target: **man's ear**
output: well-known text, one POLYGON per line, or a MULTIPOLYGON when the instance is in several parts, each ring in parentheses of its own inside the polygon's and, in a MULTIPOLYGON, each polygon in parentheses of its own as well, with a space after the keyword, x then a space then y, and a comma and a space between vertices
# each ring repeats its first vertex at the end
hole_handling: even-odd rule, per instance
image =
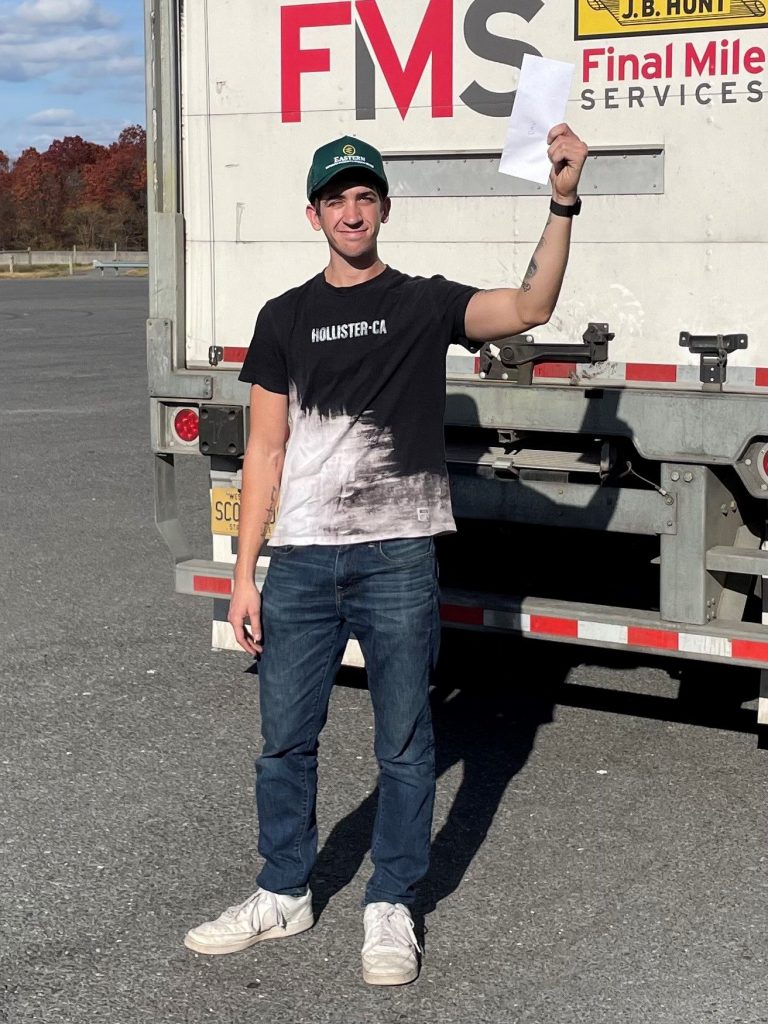
POLYGON ((321 231, 321 227, 319 217, 315 206, 313 203, 309 203, 306 208, 306 215, 310 224, 315 231, 321 231))
POLYGON ((391 199, 387 196, 382 202, 382 212, 381 219, 382 223, 386 223, 388 221, 391 210, 391 199))

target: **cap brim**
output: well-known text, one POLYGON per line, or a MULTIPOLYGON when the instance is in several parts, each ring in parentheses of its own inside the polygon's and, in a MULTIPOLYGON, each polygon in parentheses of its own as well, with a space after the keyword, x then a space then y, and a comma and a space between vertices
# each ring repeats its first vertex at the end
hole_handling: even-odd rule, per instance
POLYGON ((384 196, 388 196, 389 186, 388 181, 377 172, 373 167, 365 165, 359 165, 354 167, 346 166, 332 168, 318 181, 314 183, 312 190, 308 197, 311 202, 316 197, 318 192, 327 186, 332 180, 343 175, 365 179, 373 179, 382 190, 384 196))

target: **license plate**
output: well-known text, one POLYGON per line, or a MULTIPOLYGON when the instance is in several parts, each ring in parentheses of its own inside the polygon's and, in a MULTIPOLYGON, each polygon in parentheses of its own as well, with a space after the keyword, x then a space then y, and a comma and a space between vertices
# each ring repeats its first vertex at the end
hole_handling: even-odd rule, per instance
POLYGON ((237 536, 239 532, 240 506, 240 492, 238 488, 214 487, 211 491, 211 529, 213 534, 231 536, 237 536))

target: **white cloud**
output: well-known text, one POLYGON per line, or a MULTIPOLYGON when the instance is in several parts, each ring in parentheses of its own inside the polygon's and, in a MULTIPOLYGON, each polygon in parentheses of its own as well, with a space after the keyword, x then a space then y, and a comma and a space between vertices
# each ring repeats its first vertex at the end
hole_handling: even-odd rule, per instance
POLYGON ((143 78, 145 73, 145 65, 144 58, 140 56, 114 56, 100 62, 100 70, 104 73, 114 75, 137 75, 143 78))
MULTIPOLYGON (((84 62, 101 62, 107 58, 121 56, 127 47, 127 39, 118 33, 108 33, 90 34, 61 36, 52 39, 18 38, 11 43, 0 34, 0 80, 15 81, 27 81, 73 65, 81 68, 84 62)), ((91 69, 91 74, 98 73, 98 66, 91 69)))
POLYGON ((144 121, 144 75, 141 0, 0 0, 0 145, 0 149, 14 154, 31 145, 44 149, 54 139, 77 134, 96 142, 111 143, 125 125, 144 121))
POLYGON ((25 148, 32 146, 42 152, 48 148, 53 141, 76 134, 81 136, 88 141, 103 145, 108 145, 114 142, 122 130, 130 125, 125 119, 111 118, 98 119, 83 120, 73 125, 63 124, 58 126, 52 125, 49 131, 36 134, 19 136, 11 149, 17 155, 25 148))
POLYGON ((99 88, 104 89, 116 84, 122 87, 124 78, 139 81, 143 86, 145 71, 144 59, 137 56, 124 56, 116 55, 102 60, 92 60, 84 65, 77 64, 67 69, 70 73, 70 80, 55 87, 57 91, 68 92, 79 92, 93 88, 95 78, 100 78, 99 88), (112 79, 120 79, 120 83, 114 83, 112 79))
MULTIPOLYGON (((125 47, 125 39, 120 34, 112 34, 59 36, 55 39, 39 40, 16 44, 8 56, 14 56, 21 64, 52 64, 75 63, 85 60, 99 60, 112 55, 119 54, 125 47)), ((6 48, 0 39, 0 62, 3 58, 3 52, 6 48)))
POLYGON ((104 11, 94 0, 24 0, 17 9, 18 16, 22 21, 40 25, 77 25, 94 28, 109 27, 114 25, 119 21, 117 17, 104 11))
POLYGON ((46 126, 57 126, 63 124, 71 125, 76 123, 80 120, 74 110, 58 108, 48 108, 32 115, 27 118, 27 123, 35 125, 46 126))
POLYGON ((47 76, 61 70, 76 68, 80 74, 98 73, 98 68, 89 68, 90 62, 114 59, 127 62, 124 71, 117 67, 107 69, 111 75, 135 74, 137 57, 133 56, 134 40, 128 33, 114 30, 119 20, 114 15, 104 12, 96 0, 26 0, 12 6, 0 0, 0 81, 23 82, 47 76))

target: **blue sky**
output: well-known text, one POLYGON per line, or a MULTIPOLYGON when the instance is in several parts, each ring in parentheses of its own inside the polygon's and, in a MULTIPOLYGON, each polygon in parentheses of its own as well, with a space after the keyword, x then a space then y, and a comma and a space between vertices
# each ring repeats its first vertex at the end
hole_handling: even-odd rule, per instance
POLYGON ((73 134, 103 144, 114 141, 121 128, 134 123, 145 125, 143 51, 143 0, 0 0, 0 149, 13 158, 29 145, 44 150, 52 140, 73 134))

